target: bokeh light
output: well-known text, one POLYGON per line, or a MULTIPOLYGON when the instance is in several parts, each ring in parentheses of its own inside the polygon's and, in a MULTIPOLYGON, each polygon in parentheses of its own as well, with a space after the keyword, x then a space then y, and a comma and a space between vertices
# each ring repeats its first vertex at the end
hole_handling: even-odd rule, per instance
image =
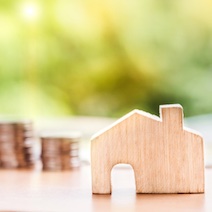
POLYGON ((34 116, 53 115, 82 115, 119 116, 135 108, 142 109, 158 115, 159 104, 178 103, 183 105, 186 116, 212 113, 212 99, 205 95, 211 90, 212 66, 211 58, 212 50, 212 21, 209 13, 211 6, 208 0, 191 2, 181 1, 171 1, 163 0, 158 2, 146 0, 118 1, 108 1, 86 0, 82 1, 60 0, 8 1, 4 0, 1 4, 0 10, 0 102, 0 112, 4 114, 19 114, 26 113, 34 116), (17 13, 16 7, 20 8, 17 13))
POLYGON ((34 21, 38 20, 40 16, 40 11, 41 13, 39 5, 34 1, 30 1, 22 3, 20 7, 22 9, 20 9, 22 17, 27 21, 34 21))

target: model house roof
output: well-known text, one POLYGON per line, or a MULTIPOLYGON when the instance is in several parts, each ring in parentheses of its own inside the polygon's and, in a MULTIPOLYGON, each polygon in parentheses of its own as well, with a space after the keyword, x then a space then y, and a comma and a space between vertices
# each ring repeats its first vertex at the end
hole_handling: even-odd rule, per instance
MULTIPOLYGON (((104 128, 93 135, 91 139, 92 140, 103 134, 122 122, 136 114, 141 115, 139 116, 145 117, 158 122, 163 122, 163 118, 162 115, 163 111, 173 110, 174 109, 178 109, 182 111, 182 119, 183 117, 183 110, 181 105, 179 104, 172 104, 170 105, 161 105, 160 108, 160 117, 151 114, 141 110, 135 109, 125 115, 116 121, 112 124, 105 128, 104 128)), ((194 130, 187 128, 183 126, 183 129, 191 133, 198 135, 200 135, 199 133, 194 130)))

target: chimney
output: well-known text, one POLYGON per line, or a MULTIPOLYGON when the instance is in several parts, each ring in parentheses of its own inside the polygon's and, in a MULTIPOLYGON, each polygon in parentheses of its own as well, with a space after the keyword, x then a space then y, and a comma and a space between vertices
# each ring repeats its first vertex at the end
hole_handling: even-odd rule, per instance
POLYGON ((160 116, 164 125, 168 127, 174 127, 176 130, 178 128, 182 129, 183 127, 183 109, 181 105, 179 104, 172 104, 168 105, 161 105, 160 108, 160 116))

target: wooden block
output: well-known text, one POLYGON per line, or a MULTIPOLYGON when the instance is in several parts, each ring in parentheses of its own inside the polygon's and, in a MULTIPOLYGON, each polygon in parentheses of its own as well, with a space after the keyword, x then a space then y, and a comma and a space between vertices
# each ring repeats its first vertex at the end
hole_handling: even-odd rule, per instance
POLYGON ((130 164, 133 168, 135 176, 136 192, 139 193, 204 193, 204 167, 203 140, 201 136, 192 130, 183 127, 183 111, 181 105, 174 104, 172 105, 164 105, 160 106, 160 117, 155 116, 140 110, 134 110, 123 117, 107 128, 94 135, 91 140, 91 158, 92 180, 92 191, 96 194, 111 194, 111 169, 117 164, 123 163, 130 164))

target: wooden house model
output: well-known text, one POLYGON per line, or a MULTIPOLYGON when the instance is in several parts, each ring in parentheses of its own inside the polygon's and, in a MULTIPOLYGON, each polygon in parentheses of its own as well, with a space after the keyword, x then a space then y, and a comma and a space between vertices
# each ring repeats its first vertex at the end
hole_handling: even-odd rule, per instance
POLYGON ((204 168, 203 141, 202 137, 195 132, 183 126, 183 111, 181 105, 175 104, 173 105, 164 105, 160 106, 160 117, 155 116, 140 110, 134 110, 127 114, 110 126, 94 135, 91 140, 91 158, 92 180, 92 191, 96 194, 111 194, 111 169, 117 164, 123 163, 130 164, 134 170, 136 189, 136 193, 200 193, 204 192, 204 168))

